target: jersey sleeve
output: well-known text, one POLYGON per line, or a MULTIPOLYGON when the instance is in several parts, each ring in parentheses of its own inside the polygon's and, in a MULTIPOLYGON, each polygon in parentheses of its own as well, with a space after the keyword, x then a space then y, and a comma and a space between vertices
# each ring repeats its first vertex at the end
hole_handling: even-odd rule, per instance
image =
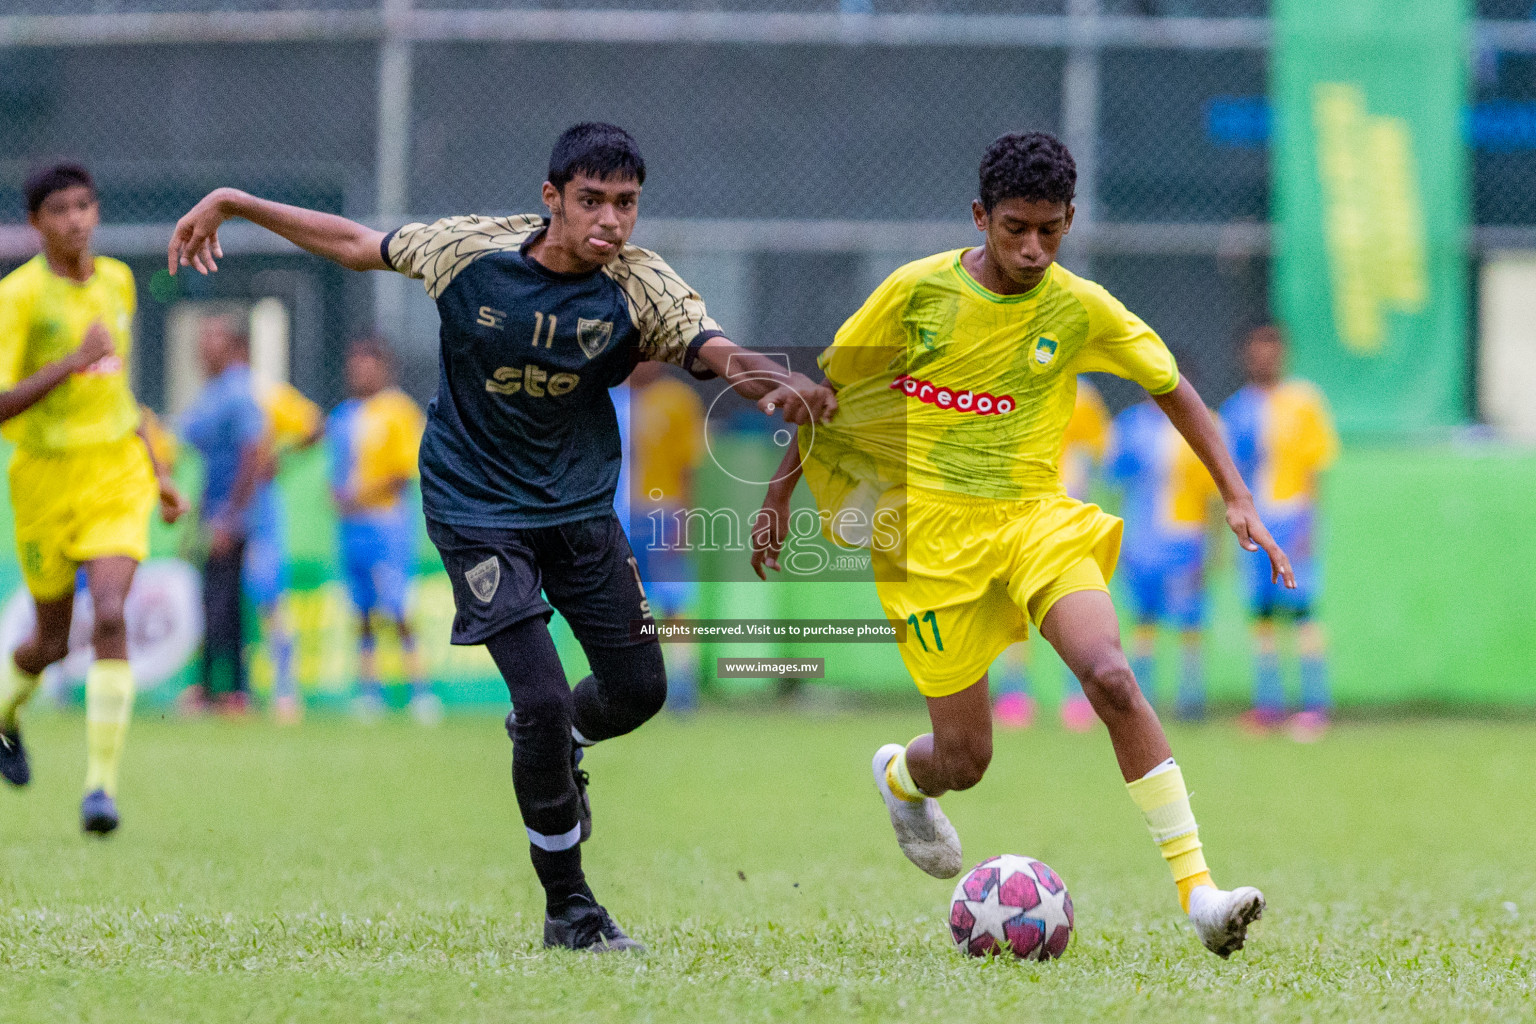
POLYGON ((119 273, 118 279, 119 283, 120 297, 126 315, 131 318, 137 314, 137 294, 134 277, 131 269, 126 264, 118 263, 119 273))
POLYGON ((1099 285, 1084 280, 1076 291, 1089 316, 1089 337, 1075 360, 1075 372, 1106 372, 1135 382, 1154 395, 1167 394, 1178 385, 1179 375, 1174 358, 1160 337, 1148 325, 1099 285))
POLYGON ((423 280, 429 296, 437 299, 457 275, 479 258, 499 251, 516 250, 543 227, 543 218, 531 215, 491 218, 470 215, 444 218, 429 224, 416 223, 408 224, 386 235, 380 246, 381 258, 389 268, 412 278, 423 280))
POLYGON ((708 315, 702 299, 656 252, 629 246, 620 258, 603 270, 620 286, 626 296, 632 320, 640 332, 640 355, 642 359, 675 364, 697 376, 713 376, 708 371, 696 372, 694 366, 698 348, 712 337, 725 336, 719 325, 708 315))
POLYGON ((270 419, 273 434, 279 447, 293 447, 303 442, 316 433, 322 422, 322 414, 318 406, 289 384, 279 384, 269 392, 263 404, 270 419))
POLYGON ((818 364, 834 388, 842 388, 856 381, 894 371, 902 362, 907 349, 908 332, 904 317, 912 292, 911 275, 903 268, 893 273, 867 298, 863 304, 838 330, 831 345, 819 357, 818 364))
POLYGON ((0 281, 0 390, 9 390, 22 379, 29 336, 32 305, 31 297, 12 280, 0 281))

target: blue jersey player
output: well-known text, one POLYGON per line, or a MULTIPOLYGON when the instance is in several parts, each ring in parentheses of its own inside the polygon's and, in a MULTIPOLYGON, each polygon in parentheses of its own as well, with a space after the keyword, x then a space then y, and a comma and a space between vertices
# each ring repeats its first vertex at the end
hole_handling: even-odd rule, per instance
POLYGON ((582 123, 563 132, 554 147, 541 193, 548 215, 452 217, 385 233, 337 216, 266 201, 232 189, 216 189, 178 222, 167 253, 170 269, 217 270, 219 224, 239 216, 353 270, 392 270, 423 281, 441 316, 439 392, 429 407, 420 453, 421 490, 428 530, 451 578, 456 605, 452 641, 486 646, 507 682, 512 700, 513 780, 533 863, 546 894, 545 945, 599 951, 637 947, 595 900, 581 869, 580 843, 591 827, 584 778, 574 756, 582 747, 629 732, 660 711, 666 697, 666 673, 634 558, 613 509, 622 450, 610 391, 643 359, 674 363, 699 375, 718 374, 766 413, 781 411, 790 423, 826 422, 837 408, 833 391, 727 340, 698 297, 656 253, 629 245, 646 170, 634 138, 614 125, 582 123), (568 685, 546 624, 553 606, 569 622, 593 670, 573 688, 568 685))
POLYGON ((1219 496, 1209 474, 1185 440, 1151 401, 1129 407, 1114 419, 1114 439, 1106 462, 1108 478, 1123 488, 1122 517, 1125 523, 1120 560, 1136 622, 1131 663, 1137 678, 1151 685, 1158 625, 1176 629, 1180 636, 1180 673, 1175 712, 1184 719, 1198 719, 1204 716, 1203 637, 1206 610, 1205 587, 1206 534, 1212 506, 1219 496))

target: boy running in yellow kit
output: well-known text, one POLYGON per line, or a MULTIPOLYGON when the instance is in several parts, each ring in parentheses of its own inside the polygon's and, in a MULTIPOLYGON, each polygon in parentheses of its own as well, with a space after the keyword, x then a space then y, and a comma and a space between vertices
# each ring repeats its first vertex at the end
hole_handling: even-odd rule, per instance
POLYGON ((16 715, 37 687, 42 670, 67 655, 77 569, 84 565, 94 609, 93 642, 96 658, 86 677, 88 764, 81 814, 84 830, 105 835, 117 827, 116 793, 119 762, 135 692, 128 656, 124 606, 137 565, 148 555, 149 515, 158 502, 164 520, 172 523, 187 509, 186 501, 161 471, 143 434, 140 408, 130 389, 128 364, 136 299, 131 270, 121 262, 92 254, 90 241, 100 216, 91 175, 79 165, 61 164, 31 175, 25 186, 30 223, 40 234, 44 251, 0 281, 0 419, 5 437, 15 445, 9 473, 20 565, 37 610, 37 628, 0 671, 0 775, 19 787, 31 779, 16 715))
POLYGON ((988 148, 972 213, 985 245, 922 259, 895 271, 841 329, 820 364, 838 394, 839 412, 830 425, 802 431, 769 491, 754 539, 753 567, 777 568, 793 486, 803 471, 833 535, 868 538, 879 596, 888 618, 907 626, 900 653, 928 704, 933 730, 905 745, 887 744, 874 755, 874 777, 906 856, 934 877, 953 877, 963 866, 960 841, 934 798, 978 783, 992 758, 987 668, 1007 645, 1025 639, 1031 620, 1075 674, 1110 735, 1123 777, 1176 881, 1180 902, 1204 945, 1223 958, 1240 947, 1265 904, 1258 889, 1218 890, 1207 868, 1183 780, 1155 713, 1143 696, 1120 645, 1120 627, 1105 584, 1118 558, 1122 522, 1065 494, 1058 465, 1078 373, 1097 371, 1123 376, 1144 386, 1210 471, 1225 501, 1227 521, 1246 549, 1268 551, 1276 579, 1295 585, 1285 554, 1271 541, 1213 420, 1159 337, 1106 291, 1053 262, 1074 215, 1075 164, 1064 146, 1048 134, 1005 135, 988 148))

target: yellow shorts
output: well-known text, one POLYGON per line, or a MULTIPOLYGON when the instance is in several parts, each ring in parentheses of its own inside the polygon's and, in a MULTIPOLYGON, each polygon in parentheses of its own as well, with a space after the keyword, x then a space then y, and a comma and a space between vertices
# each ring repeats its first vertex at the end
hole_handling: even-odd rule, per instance
POLYGON ((907 636, 900 653, 920 692, 929 698, 951 695, 978 681, 1005 647, 1027 638, 1029 621, 1038 626, 1059 598, 1082 589, 1104 591, 1118 559, 1123 522, 1094 506, 1063 496, 1021 501, 1006 501, 909 488, 905 494, 903 549, 873 553, 878 594, 887 617, 907 624, 907 636))
POLYGON ((149 518, 158 502, 158 489, 143 441, 134 433, 122 440, 54 453, 17 449, 12 456, 9 477, 18 552, 25 583, 35 599, 47 602, 72 592, 78 564, 102 557, 127 556, 141 562, 148 556, 149 518))

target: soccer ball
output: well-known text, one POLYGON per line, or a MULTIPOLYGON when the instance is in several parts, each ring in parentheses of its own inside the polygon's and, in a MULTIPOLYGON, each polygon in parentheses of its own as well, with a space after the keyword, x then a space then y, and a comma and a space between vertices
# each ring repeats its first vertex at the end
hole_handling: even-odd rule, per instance
POLYGON ((949 921, 952 938, 962 953, 977 957, 996 955, 1007 950, 1018 959, 1043 960, 1061 957, 1070 942, 1074 921, 1072 901, 1061 878, 1046 864, 1025 856, 1001 855, 982 862, 961 878, 954 891, 949 921))

